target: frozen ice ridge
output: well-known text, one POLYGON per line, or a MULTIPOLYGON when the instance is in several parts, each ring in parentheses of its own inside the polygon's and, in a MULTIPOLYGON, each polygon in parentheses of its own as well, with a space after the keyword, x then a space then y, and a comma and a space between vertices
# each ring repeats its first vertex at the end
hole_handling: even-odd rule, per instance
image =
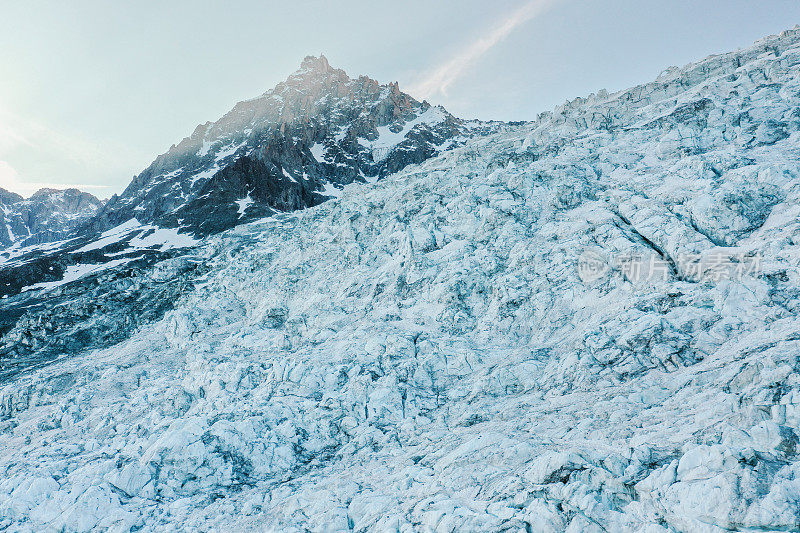
POLYGON ((666 71, 655 81, 629 90, 573 100, 527 124, 479 138, 373 183, 350 183, 332 200, 306 210, 260 219, 203 240, 191 253, 207 267, 194 289, 185 292, 172 310, 115 346, 77 354, 15 378, 0 388, 0 527, 15 531, 160 530, 197 531, 620 531, 643 532, 797 531, 800 527, 800 316, 800 30, 794 29, 744 49, 666 71), (693 277, 683 257, 719 256, 759 259, 759 268, 719 279, 693 277), (578 260, 589 251, 594 258, 639 257, 665 265, 666 275, 633 278, 614 261, 581 280, 578 260))

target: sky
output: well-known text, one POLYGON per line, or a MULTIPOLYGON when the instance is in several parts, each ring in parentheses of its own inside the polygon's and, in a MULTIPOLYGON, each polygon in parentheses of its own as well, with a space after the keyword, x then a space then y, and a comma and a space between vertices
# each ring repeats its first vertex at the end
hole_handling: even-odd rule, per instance
POLYGON ((443 106, 461 118, 529 120, 567 100, 603 89, 614 91, 654 79, 662 70, 749 45, 760 38, 800 24, 800 0, 517 0, 291 1, 163 1, 109 2, 105 0, 41 1, 0 0, 0 186, 27 196, 41 187, 77 187, 104 198, 119 192, 159 154, 191 133, 197 124, 218 119, 237 102, 264 93, 297 69, 303 56, 324 53, 331 64, 355 76, 363 73, 382 82, 399 81, 401 90, 443 106))

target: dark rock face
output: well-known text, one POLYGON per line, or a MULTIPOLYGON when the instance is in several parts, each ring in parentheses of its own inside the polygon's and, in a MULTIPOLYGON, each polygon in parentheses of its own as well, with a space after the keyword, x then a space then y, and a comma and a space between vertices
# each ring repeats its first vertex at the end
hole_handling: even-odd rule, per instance
POLYGON ((18 194, 8 191, 4 189, 0 188, 0 201, 5 205, 11 205, 15 203, 23 200, 23 197, 18 194))
POLYGON ((15 244, 28 245, 54 241, 65 237, 71 231, 97 212, 102 205, 101 201, 89 193, 74 189, 58 190, 45 188, 38 191, 26 199, 15 193, 0 189, 0 250, 15 244))
POLYGON ((104 230, 132 219, 167 227, 179 227, 197 234, 213 233, 274 211, 288 211, 312 206, 325 198, 313 192, 320 191, 325 183, 341 185, 398 171, 409 164, 421 162, 469 136, 474 129, 442 108, 418 101, 400 91, 396 83, 385 85, 365 76, 352 79, 344 71, 332 68, 324 57, 307 57, 297 72, 262 96, 239 103, 217 122, 199 125, 192 135, 160 156, 144 171, 134 179, 122 195, 114 197, 91 222, 88 229, 104 230), (240 216, 237 203, 249 197, 255 203, 240 216), (209 220, 211 213, 222 217, 209 220))
POLYGON ((174 221, 195 233, 206 234, 215 233, 234 226, 245 217, 249 219, 263 217, 278 211, 292 211, 316 205, 326 198, 314 190, 316 182, 312 180, 293 180, 283 175, 275 164, 247 156, 244 156, 219 172, 202 186, 199 195, 177 210, 171 218, 161 219, 170 222, 174 221))
POLYGON ((26 261, 5 266, 0 269, 0 295, 18 294, 24 287, 35 283, 53 281, 59 279, 64 275, 65 269, 63 262, 59 260, 60 254, 56 256, 47 255, 35 256, 26 261))
POLYGON ((161 316, 204 270, 196 263, 188 262, 166 279, 154 275, 166 261, 192 255, 192 240, 186 234, 201 238, 261 217, 307 208, 325 201, 336 187, 369 178, 378 179, 496 127, 493 123, 463 122, 439 107, 418 101, 400 91, 396 83, 382 85, 364 75, 353 80, 344 71, 332 68, 324 57, 307 57, 297 72, 262 96, 239 103, 217 122, 199 125, 191 136, 172 147, 135 178, 121 195, 112 197, 105 205, 90 195, 74 190, 61 191, 41 190, 28 200, 0 189, 1 222, 0 241, 0 382, 63 354, 120 341, 137 326, 161 316), (25 247, 2 248, 13 242, 24 242, 25 247))

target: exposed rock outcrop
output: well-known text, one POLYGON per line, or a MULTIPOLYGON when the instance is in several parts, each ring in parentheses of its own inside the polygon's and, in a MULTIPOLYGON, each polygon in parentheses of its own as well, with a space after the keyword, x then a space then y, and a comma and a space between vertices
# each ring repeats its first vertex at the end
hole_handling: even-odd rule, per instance
POLYGON ((98 212, 103 202, 89 193, 72 188, 63 190, 43 188, 26 199, 19 195, 0 188, 0 250, 14 245, 21 247, 55 241, 62 239, 82 223, 98 212))

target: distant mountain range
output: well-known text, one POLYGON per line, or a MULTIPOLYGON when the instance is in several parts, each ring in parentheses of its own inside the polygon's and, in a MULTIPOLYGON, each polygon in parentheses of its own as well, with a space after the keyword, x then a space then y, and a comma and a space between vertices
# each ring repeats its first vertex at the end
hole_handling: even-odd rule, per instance
POLYGON ((104 203, 89 193, 74 189, 58 190, 46 188, 41 189, 26 199, 15 193, 0 188, 0 250, 16 244, 24 246, 60 240, 66 236, 89 218, 96 214, 104 203))

